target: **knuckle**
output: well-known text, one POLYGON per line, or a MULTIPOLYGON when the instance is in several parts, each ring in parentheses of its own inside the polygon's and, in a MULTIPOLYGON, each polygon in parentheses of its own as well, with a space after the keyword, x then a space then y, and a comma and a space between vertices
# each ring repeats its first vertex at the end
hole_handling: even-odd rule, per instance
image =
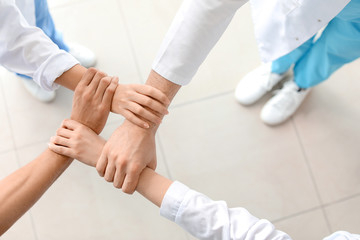
MULTIPOLYGON (((141 170, 141 166, 137 164, 133 164, 130 168, 129 170, 129 174, 132 176, 136 176, 139 171, 141 170)), ((131 181, 132 179, 133 178, 128 179, 131 181)))
POLYGON ((111 81, 112 80, 108 77, 103 77, 101 80, 102 84, 103 83, 109 84, 111 81))
POLYGON ((88 69, 88 72, 94 74, 98 71, 96 68, 91 67, 91 68, 88 69))
POLYGON ((111 94, 115 92, 115 89, 109 86, 106 90, 106 92, 111 94))
POLYGON ((110 151, 112 152, 108 153, 108 157, 110 161, 114 161, 114 160, 118 161, 117 154, 116 152, 110 151))
POLYGON ((104 179, 108 182, 112 182, 112 181, 111 177, 107 176, 105 176, 104 179))
POLYGON ((133 192, 133 190, 129 187, 124 187, 123 186, 122 191, 127 194, 132 194, 133 192))
POLYGON ((107 76, 107 74, 105 72, 99 71, 97 73, 99 76, 103 78, 107 76))

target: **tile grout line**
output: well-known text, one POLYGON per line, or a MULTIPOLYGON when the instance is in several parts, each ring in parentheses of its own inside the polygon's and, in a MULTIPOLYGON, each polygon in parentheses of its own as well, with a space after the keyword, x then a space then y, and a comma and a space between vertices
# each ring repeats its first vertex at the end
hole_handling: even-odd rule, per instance
POLYGON ((140 83, 144 83, 142 74, 140 70, 140 68, 136 54, 134 46, 130 33, 126 19, 124 13, 120 0, 115 1, 117 2, 118 7, 124 26, 125 30, 127 34, 127 38, 129 43, 133 58, 136 70, 137 71, 140 82, 140 83))
POLYGON ((235 91, 232 89, 233 90, 229 90, 219 93, 207 96, 206 96, 202 98, 197 99, 182 103, 176 104, 172 106, 170 106, 170 109, 174 109, 182 107, 195 103, 197 103, 212 99, 213 99, 231 94, 235 91))
POLYGON ((311 167, 306 153, 305 148, 302 141, 298 130, 293 117, 291 117, 291 121, 294 129, 303 154, 304 159, 313 184, 313 186, 315 189, 316 194, 318 199, 320 203, 320 208, 322 211, 323 216, 325 220, 329 233, 333 232, 332 231, 332 227, 331 226, 325 210, 324 204, 320 194, 319 188, 316 182, 314 174, 311 167))
POLYGON ((298 212, 295 213, 287 216, 272 220, 270 221, 273 223, 275 223, 290 219, 305 214, 321 209, 323 207, 320 205, 315 207, 314 207, 298 212))
POLYGON ((360 197, 360 191, 359 193, 353 194, 353 195, 342 198, 329 203, 323 204, 324 209, 325 207, 329 207, 334 205, 337 204, 342 203, 355 198, 360 197))
POLYGON ((321 205, 298 212, 284 217, 272 220, 270 221, 274 223, 275 223, 290 219, 305 214, 309 213, 313 211, 318 210, 323 208, 332 206, 337 204, 342 203, 355 198, 360 197, 360 192, 353 195, 346 197, 340 199, 326 204, 321 205))
MULTIPOLYGON (((3 97, 3 101, 5 105, 5 109, 10 130, 11 136, 13 143, 13 150, 14 150, 17 163, 19 169, 21 166, 20 159, 19 157, 17 145, 16 145, 14 137, 14 133, 12 123, 10 119, 10 114, 8 110, 7 102, 5 96, 4 90, 2 83, 2 81, 0 81, 0 86, 2 93, 3 97)), ((30 208, 28 212, 29 213, 31 225, 32 226, 33 234, 36 240, 39 240, 36 229, 34 220, 30 208)), ((25 213, 24 215, 21 217, 24 217, 25 213)))

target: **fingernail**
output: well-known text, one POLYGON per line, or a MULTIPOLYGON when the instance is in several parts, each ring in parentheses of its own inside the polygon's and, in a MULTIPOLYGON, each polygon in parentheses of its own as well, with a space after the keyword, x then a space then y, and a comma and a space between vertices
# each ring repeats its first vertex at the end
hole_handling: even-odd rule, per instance
POLYGON ((144 122, 144 127, 147 128, 151 127, 148 125, 150 124, 145 123, 144 122))

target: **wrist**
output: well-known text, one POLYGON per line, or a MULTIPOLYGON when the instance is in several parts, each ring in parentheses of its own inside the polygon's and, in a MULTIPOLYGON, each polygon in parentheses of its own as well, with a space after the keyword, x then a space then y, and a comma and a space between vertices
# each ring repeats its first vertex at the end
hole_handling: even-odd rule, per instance
POLYGON ((112 100, 111 99, 110 111, 114 113, 119 113, 117 112, 118 108, 115 104, 118 102, 120 101, 115 101, 113 100, 117 98, 118 95, 119 97, 119 91, 121 91, 121 87, 120 85, 122 84, 117 84, 112 100))
POLYGON ((128 128, 133 128, 140 132, 144 133, 145 134, 150 134, 155 135, 159 126, 160 125, 158 125, 151 123, 149 124, 149 128, 143 128, 136 125, 130 121, 126 119, 125 118, 123 125, 124 126, 128 128))

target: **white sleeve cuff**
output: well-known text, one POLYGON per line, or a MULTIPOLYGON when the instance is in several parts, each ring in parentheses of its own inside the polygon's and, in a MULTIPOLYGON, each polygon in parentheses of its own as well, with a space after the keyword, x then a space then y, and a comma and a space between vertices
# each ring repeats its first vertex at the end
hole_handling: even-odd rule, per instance
POLYGON ((179 209, 184 199, 186 194, 186 193, 191 190, 185 185, 177 181, 174 181, 167 191, 162 202, 160 209, 160 215, 174 222, 175 222, 176 217, 179 209))
POLYGON ((39 67, 34 74, 33 78, 36 83, 44 89, 50 91, 55 90, 58 86, 54 81, 65 72, 74 66, 79 63, 73 56, 66 52, 61 50, 55 54, 51 56, 44 62, 39 67))
POLYGON ((161 64, 162 63, 156 62, 154 63, 153 64, 152 69, 157 73, 166 79, 178 85, 183 86, 189 84, 192 79, 192 76, 183 76, 180 74, 176 73, 170 68, 161 64))

